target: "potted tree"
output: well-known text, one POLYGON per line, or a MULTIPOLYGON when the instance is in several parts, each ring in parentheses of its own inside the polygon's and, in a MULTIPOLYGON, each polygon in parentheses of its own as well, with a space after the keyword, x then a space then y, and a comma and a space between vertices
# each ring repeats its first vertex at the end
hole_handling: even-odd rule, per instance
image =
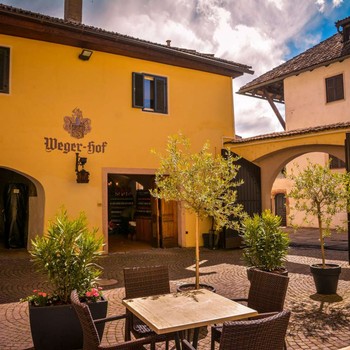
MULTIPOLYGON (((281 219, 279 216, 272 214, 270 210, 264 210, 261 215, 255 214, 251 217, 246 217, 242 223, 242 228, 243 238, 246 246, 243 250, 243 259, 249 268, 257 268, 269 272, 287 274, 287 271, 285 267, 286 257, 290 241, 287 233, 286 233, 280 228, 281 224, 281 219)), ((249 274, 250 269, 248 269, 248 278, 249 274)))
MULTIPOLYGON (((96 264, 96 260, 102 249, 102 238, 96 238, 96 230, 89 231, 85 214, 81 213, 76 219, 69 219, 66 209, 61 209, 55 219, 49 223, 47 235, 41 237, 37 236, 32 242, 32 248, 30 252, 33 261, 39 272, 45 274, 51 286, 51 292, 35 290, 33 295, 21 300, 29 302, 29 317, 33 341, 35 349, 73 349, 82 348, 83 343, 82 330, 78 319, 73 308, 70 303, 70 292, 76 289, 82 300, 87 302, 94 318, 101 318, 106 317, 107 309, 107 301, 102 298, 102 291, 96 286, 97 279, 101 272, 101 268, 96 264)), ((99 329, 100 337, 103 332, 103 325, 99 329)))
POLYGON ((189 139, 181 134, 169 137, 166 152, 166 156, 160 156, 160 167, 156 173, 155 182, 157 187, 150 193, 155 197, 167 200, 182 201, 185 208, 195 215, 195 246, 196 256, 195 261, 196 271, 195 288, 199 289, 199 220, 209 217, 213 218, 214 226, 214 230, 219 230, 224 227, 229 227, 238 229, 238 221, 231 218, 241 218, 245 215, 242 205, 237 204, 237 194, 236 187, 241 185, 243 181, 235 181, 239 166, 235 164, 236 158, 229 152, 226 153, 226 157, 216 156, 209 152, 210 145, 207 141, 198 153, 191 153, 189 139))
POLYGON ((296 164, 296 173, 292 170, 288 176, 293 182, 293 186, 287 196, 295 200, 294 207, 295 210, 304 212, 304 222, 311 218, 317 218, 321 255, 321 264, 312 264, 310 268, 313 276, 317 292, 320 294, 335 294, 337 290, 338 281, 341 271, 341 267, 336 264, 326 263, 325 254, 325 238, 331 235, 331 227, 335 214, 346 211, 348 207, 350 198, 349 186, 350 182, 350 177, 349 173, 341 173, 333 172, 330 168, 330 160, 323 166, 319 164, 313 164, 308 158, 306 167, 302 169, 296 164))

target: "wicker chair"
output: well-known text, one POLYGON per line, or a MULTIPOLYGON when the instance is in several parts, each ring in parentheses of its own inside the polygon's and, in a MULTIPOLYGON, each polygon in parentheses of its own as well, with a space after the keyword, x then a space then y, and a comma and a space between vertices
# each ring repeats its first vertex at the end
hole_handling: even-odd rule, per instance
MULTIPOLYGON (((147 266, 145 267, 140 267, 124 268, 124 274, 125 296, 127 299, 132 298, 144 297, 154 295, 170 293, 170 288, 168 266, 147 266)), ((176 349, 181 349, 179 334, 176 332, 160 335, 158 335, 154 332, 142 321, 130 312, 126 309, 125 340, 130 340, 132 335, 136 338, 148 336, 155 336, 155 342, 166 342, 166 349, 168 350, 170 340, 175 340, 176 345, 176 349)), ((150 348, 155 350, 155 344, 153 343, 150 348)))
MULTIPOLYGON (((227 322, 223 323, 219 350, 225 350, 282 350, 284 346, 284 341, 290 317, 290 311, 283 311, 274 315, 263 318, 254 319, 243 321, 227 322)), ((183 350, 193 350, 195 349, 187 340, 182 340, 183 350)))
POLYGON ((117 320, 124 319, 127 315, 118 315, 96 320, 93 320, 89 309, 87 305, 80 302, 79 297, 75 289, 74 291, 71 292, 71 302, 78 316, 83 332, 83 350, 102 350, 106 349, 111 350, 134 350, 147 349, 142 345, 149 344, 153 341, 152 337, 145 338, 141 338, 136 340, 119 343, 113 346, 114 345, 100 346, 100 340, 95 324, 107 322, 117 320))
MULTIPOLYGON (((253 268, 250 272, 251 275, 250 280, 250 287, 248 295, 248 298, 232 299, 235 301, 247 303, 247 306, 258 311, 263 316, 268 316, 283 311, 285 299, 289 281, 289 277, 278 274, 261 271, 253 268)), ((215 341, 220 342, 222 327, 212 326, 211 350, 215 349, 215 341)))

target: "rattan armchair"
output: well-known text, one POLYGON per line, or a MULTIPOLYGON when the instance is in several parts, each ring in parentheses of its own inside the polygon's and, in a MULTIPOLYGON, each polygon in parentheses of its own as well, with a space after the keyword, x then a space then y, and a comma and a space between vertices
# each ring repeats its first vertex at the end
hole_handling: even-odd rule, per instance
MULTIPOLYGON (((256 269, 252 269, 250 272, 251 275, 250 280, 250 287, 248 295, 248 298, 233 299, 234 301, 241 302, 245 302, 247 306, 258 311, 263 316, 268 316, 283 311, 285 299, 289 281, 289 277, 279 274, 266 272, 256 269)), ((213 350, 215 346, 214 341, 220 342, 222 327, 213 326, 212 328, 211 349, 213 350)))
POLYGON ((101 342, 95 325, 101 323, 113 321, 123 319, 127 316, 125 314, 113 316, 97 320, 93 320, 89 308, 85 303, 81 303, 77 294, 76 290, 71 292, 71 302, 76 312, 82 327, 83 335, 83 350, 102 350, 106 349, 111 350, 137 350, 146 349, 143 345, 149 344, 153 341, 153 337, 142 338, 135 340, 124 342, 119 343, 115 345, 111 345, 101 346, 101 342))
MULTIPOLYGON (((124 268, 124 273, 125 297, 128 299, 170 293, 170 287, 168 266, 150 266, 140 267, 124 268)), ((155 336, 155 342, 166 342, 166 349, 168 349, 170 340, 175 340, 176 345, 176 349, 181 349, 179 334, 176 332, 160 335, 158 335, 154 332, 142 321, 130 312, 126 309, 125 341, 131 339, 131 334, 136 338, 148 336, 155 336)), ((152 344, 151 349, 155 349, 155 344, 152 344)))
MULTIPOLYGON (((283 311, 272 316, 261 318, 242 321, 225 322, 222 327, 222 328, 219 350, 282 350, 284 346, 284 341, 290 317, 290 311, 283 311)), ((182 340, 183 350, 196 350, 187 340, 182 340)))

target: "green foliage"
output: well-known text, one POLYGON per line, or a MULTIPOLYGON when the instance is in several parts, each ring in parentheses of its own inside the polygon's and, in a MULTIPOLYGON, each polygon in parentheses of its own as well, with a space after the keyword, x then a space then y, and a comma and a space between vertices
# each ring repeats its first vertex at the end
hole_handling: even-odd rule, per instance
POLYGON ((294 183, 293 187, 287 196, 293 198, 295 202, 293 209, 304 212, 304 221, 311 217, 317 218, 319 227, 322 258, 323 264, 325 263, 324 238, 330 235, 330 230, 335 214, 345 211, 347 209, 350 198, 349 186, 350 182, 350 175, 347 173, 341 173, 333 172, 330 168, 330 161, 323 166, 319 164, 313 164, 308 158, 306 167, 302 170, 296 163, 297 175, 293 171, 288 176, 294 183))
POLYGON ((214 157, 209 151, 210 146, 208 142, 204 144, 203 148, 197 153, 190 153, 190 141, 184 136, 180 134, 169 137, 165 158, 160 155, 160 167, 156 174, 155 180, 157 188, 150 193, 154 196, 168 200, 182 201, 186 209, 196 214, 199 218, 212 217, 214 220, 214 229, 219 230, 225 226, 231 228, 238 229, 237 221, 229 220, 233 218, 240 218, 244 216, 243 207, 236 203, 237 199, 237 194, 236 187, 242 185, 244 181, 235 181, 239 167, 235 162, 238 159, 228 152, 226 158, 219 156, 214 157))
POLYGON ((280 227, 281 223, 281 218, 271 213, 271 210, 265 210, 260 216, 256 214, 252 217, 248 217, 243 220, 242 226, 242 230, 244 237, 244 241, 247 246, 243 251, 243 258, 248 266, 255 267, 267 271, 272 271, 277 270, 283 267, 285 262, 289 244, 290 241, 287 233, 283 232, 280 227))
POLYGON ((50 222, 47 235, 42 237, 37 236, 32 242, 33 249, 30 252, 32 259, 38 270, 46 274, 54 289, 54 293, 62 303, 68 303, 71 291, 76 289, 81 296, 95 284, 97 278, 101 273, 101 267, 95 263, 102 247, 103 238, 96 238, 96 230, 90 232, 87 226, 87 220, 85 214, 81 213, 76 219, 70 220, 66 210, 62 209, 56 217, 54 221, 50 222))
POLYGON ((239 167, 235 162, 238 159, 228 152, 226 159, 220 156, 214 157, 209 151, 210 146, 207 141, 198 153, 191 153, 189 140, 181 134, 169 137, 165 157, 160 156, 160 167, 156 174, 155 182, 157 187, 150 193, 155 197, 169 201, 173 200, 182 202, 185 208, 196 215, 196 288, 199 288, 199 263, 198 220, 208 217, 212 217, 214 221, 214 229, 219 230, 226 226, 226 227, 238 229, 238 222, 231 219, 243 218, 245 214, 242 206, 236 203, 237 199, 237 194, 236 187, 242 185, 243 181, 235 181, 239 167))

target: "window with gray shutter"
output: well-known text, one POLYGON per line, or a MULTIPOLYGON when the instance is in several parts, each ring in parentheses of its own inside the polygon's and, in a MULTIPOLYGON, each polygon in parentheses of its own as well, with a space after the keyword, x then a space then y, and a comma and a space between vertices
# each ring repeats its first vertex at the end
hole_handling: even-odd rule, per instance
POLYGON ((327 103, 339 100, 344 99, 343 75, 344 74, 339 74, 339 75, 328 78, 326 78, 326 95, 327 103))
POLYGON ((10 53, 10 49, 5 47, 0 47, 0 93, 9 93, 9 73, 10 53))
POLYGON ((167 78, 143 73, 132 73, 133 84, 132 105, 135 108, 141 108, 143 111, 160 113, 165 114, 167 113, 167 78))

